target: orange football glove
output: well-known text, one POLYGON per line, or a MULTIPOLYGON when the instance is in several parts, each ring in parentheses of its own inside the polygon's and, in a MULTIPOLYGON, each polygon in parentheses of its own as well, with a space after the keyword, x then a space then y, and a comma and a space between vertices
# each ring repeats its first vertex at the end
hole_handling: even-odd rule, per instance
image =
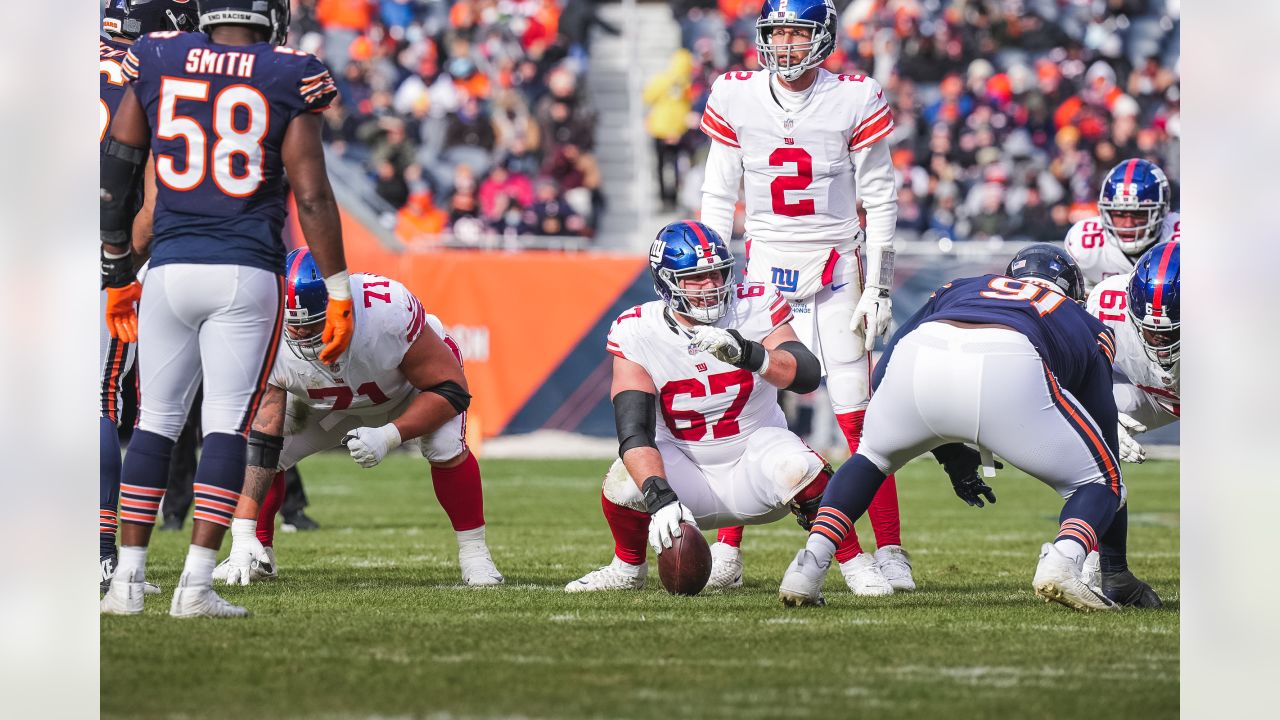
POLYGON ((349 345, 353 334, 353 299, 338 299, 330 298, 327 305, 325 326, 322 335, 322 339, 325 344, 319 355, 321 361, 327 364, 336 362, 349 345))
POLYGON ((117 288, 110 287, 106 288, 107 302, 105 318, 110 337, 129 343, 136 343, 138 338, 138 323, 136 304, 140 298, 142 290, 141 284, 135 281, 126 286, 117 288))

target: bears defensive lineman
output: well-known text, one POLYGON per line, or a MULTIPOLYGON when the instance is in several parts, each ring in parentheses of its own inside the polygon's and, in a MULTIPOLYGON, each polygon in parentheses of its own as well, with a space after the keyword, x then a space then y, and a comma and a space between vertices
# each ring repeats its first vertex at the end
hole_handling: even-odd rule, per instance
POLYGON ((620 445, 619 455, 603 482, 602 507, 616 543, 613 563, 566 585, 566 592, 642 589, 647 575, 646 539, 659 554, 680 534, 679 522, 694 522, 702 529, 773 522, 792 510, 807 524, 829 476, 829 465, 788 430, 777 400, 778 387, 810 393, 820 381, 819 363, 790 327, 792 312, 784 298, 770 284, 730 282, 735 258, 714 230, 698 222, 675 222, 661 229, 652 246, 648 264, 660 299, 623 312, 611 327, 606 348, 614 356, 611 394, 620 445))
MULTIPOLYGON (((889 295, 893 274, 893 242, 897 212, 895 179, 887 139, 894 128, 892 112, 881 86, 872 78, 854 74, 835 75, 819 67, 833 49, 838 19, 832 0, 765 0, 757 22, 757 49, 767 72, 727 72, 714 82, 700 128, 713 139, 703 184, 702 221, 728 239, 740 186, 745 181, 748 280, 776 285, 795 311, 794 331, 822 362, 834 412, 851 451, 857 449, 869 393, 870 355, 876 336, 886 333, 892 316, 889 295), (865 238, 856 207, 859 201, 866 212, 865 238)), ((841 553, 841 568, 851 589, 857 594, 878 595, 915 588, 908 559, 901 547, 896 488, 891 476, 869 512, 879 548, 875 559, 861 554, 856 535, 849 535, 850 549, 841 553)), ((714 548, 713 583, 742 573, 734 534, 723 533, 714 548), (723 566, 736 567, 736 572, 722 573, 723 566)))
POLYGON ((1099 216, 1079 221, 1070 228, 1064 243, 1068 252, 1081 268, 1088 291, 1108 277, 1129 274, 1140 256, 1156 242, 1180 240, 1180 213, 1170 211, 1170 185, 1163 171, 1153 163, 1140 159, 1130 159, 1121 162, 1107 173, 1098 200, 1099 216))
POLYGON ((352 273, 349 286, 355 299, 355 333, 350 348, 332 364, 320 361, 321 335, 329 301, 326 286, 313 257, 306 249, 296 249, 286 258, 285 317, 286 348, 280 348, 265 396, 253 422, 244 486, 231 527, 233 542, 230 555, 214 574, 230 584, 249 584, 250 580, 275 576, 278 569, 272 547, 264 547, 259 538, 270 539, 275 514, 259 512, 273 478, 283 491, 284 471, 316 452, 344 445, 362 467, 373 467, 402 442, 418 438, 423 456, 430 462, 435 493, 456 531, 463 581, 472 587, 503 583, 486 546, 481 477, 478 463, 465 444, 465 413, 470 401, 460 353, 436 317, 426 313, 418 299, 399 282, 372 274, 352 273))
POLYGON ((142 585, 149 541, 167 479, 169 459, 201 380, 203 445, 194 483, 195 505, 192 540, 170 610, 175 617, 235 617, 247 612, 223 600, 212 589, 212 570, 243 483, 248 428, 262 397, 282 332, 284 187, 286 168, 297 202, 299 223, 331 290, 322 357, 331 361, 344 351, 351 338, 351 302, 337 207, 324 169, 319 116, 337 94, 328 70, 311 55, 280 47, 287 36, 290 6, 287 0, 198 0, 200 33, 150 33, 131 47, 122 66, 130 84, 116 111, 101 158, 100 223, 103 274, 108 294, 107 322, 114 338, 138 341, 141 398, 138 423, 122 468, 120 519, 122 523, 119 564, 100 609, 105 614, 140 614, 143 609, 142 585), (150 268, 136 315, 128 209, 148 154, 154 155, 156 190, 150 268))
MULTIPOLYGON (((114 573, 117 554, 115 543, 121 463, 117 428, 121 406, 122 382, 134 362, 135 344, 114 338, 105 323, 106 295, 105 286, 102 296, 102 325, 100 329, 100 570, 100 591, 105 592, 114 573)), ((159 31, 191 31, 196 29, 195 4, 186 0, 105 0, 102 27, 108 38, 99 41, 100 59, 100 143, 104 145, 110 122, 125 93, 126 81, 123 65, 129 47, 142 35, 159 31)), ((129 210, 137 210, 143 198, 135 196, 129 210)), ((149 583, 144 585, 147 592, 160 592, 157 587, 149 583)), ((130 295, 135 294, 139 288, 130 288, 130 295)))

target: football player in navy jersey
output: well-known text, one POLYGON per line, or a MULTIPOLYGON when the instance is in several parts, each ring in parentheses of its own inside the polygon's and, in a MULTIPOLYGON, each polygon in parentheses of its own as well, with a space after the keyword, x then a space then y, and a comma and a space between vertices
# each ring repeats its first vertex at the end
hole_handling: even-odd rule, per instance
POLYGON ((199 33, 151 33, 132 45, 122 65, 129 85, 113 120, 101 159, 100 221, 103 272, 108 294, 106 319, 113 338, 139 341, 140 395, 139 422, 124 461, 120 494, 121 546, 116 573, 100 607, 104 614, 141 614, 147 547, 165 486, 169 457, 202 379, 203 450, 196 473, 192 542, 169 612, 176 617, 233 617, 247 614, 213 592, 211 574, 241 489, 246 459, 273 463, 283 439, 250 432, 250 422, 261 400, 281 336, 286 170, 297 202, 300 227, 330 290, 321 357, 332 364, 345 352, 353 330, 350 294, 337 207, 326 174, 320 137, 322 112, 337 94, 328 70, 314 56, 283 47, 289 23, 289 0, 197 0, 199 33), (138 294, 131 263, 128 200, 135 191, 148 153, 153 156, 156 187, 148 272, 137 314, 132 305, 138 294))
MULTIPOLYGON (((188 0, 105 0, 102 28, 108 38, 100 39, 100 143, 104 143, 110 122, 125 92, 125 77, 122 64, 130 46, 142 35, 158 31, 192 31, 196 29, 196 4, 188 0)), ((115 544, 117 524, 117 506, 121 467, 119 439, 117 432, 122 389, 121 384, 134 359, 134 345, 112 337, 106 328, 105 319, 100 331, 100 591, 105 592, 114 573, 117 554, 115 544)), ((142 203, 141 193, 135 193, 130 210, 136 210, 142 203)), ((145 584, 147 592, 160 592, 156 586, 145 584)), ((103 293, 103 311, 106 301, 103 293)))
POLYGON ((897 332, 877 366, 861 446, 829 483, 805 548, 799 552, 781 582, 780 597, 785 605, 822 604, 820 590, 835 549, 865 510, 886 476, 923 452, 932 451, 950 477, 958 495, 980 508, 982 496, 994 503, 995 495, 977 475, 980 453, 963 444, 970 443, 995 453, 1054 488, 1065 500, 1055 541, 1043 545, 1032 585, 1038 596, 1081 610, 1114 610, 1118 605, 1080 580, 1085 556, 1102 542, 1123 548, 1123 539, 1107 535, 1126 498, 1117 453, 1117 409, 1111 390, 1114 333, 1082 307, 1084 284, 1080 270, 1061 247, 1040 243, 1019 251, 1003 274, 958 279, 938 289, 922 309, 897 332))

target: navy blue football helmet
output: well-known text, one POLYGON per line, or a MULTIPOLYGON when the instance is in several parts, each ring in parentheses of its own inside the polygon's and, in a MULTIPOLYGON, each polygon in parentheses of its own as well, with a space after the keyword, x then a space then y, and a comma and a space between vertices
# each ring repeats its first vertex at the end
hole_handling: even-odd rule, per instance
POLYGON ((292 352, 301 359, 320 363, 319 354, 324 345, 321 334, 327 309, 328 295, 324 278, 308 248, 297 248, 287 255, 285 264, 286 272, 285 279, 284 318, 286 327, 285 339, 292 352), (308 337, 296 338, 286 328, 306 329, 311 331, 308 337))
POLYGON ((837 31, 837 12, 832 0, 764 0, 756 25, 756 47, 762 65, 769 71, 777 74, 787 81, 795 80, 808 69, 819 66, 834 50, 837 31), (811 30, 811 39, 807 42, 782 45, 772 45, 771 38, 773 31, 781 26, 802 26, 811 30), (792 63, 791 53, 804 53, 804 58, 798 62, 792 63))
POLYGON ((1023 248, 1016 253, 1005 270, 1005 275, 1017 279, 1047 281, 1068 297, 1078 303, 1084 302, 1086 298, 1083 275, 1077 264, 1062 247, 1047 243, 1036 243, 1023 248))
POLYGON ((1161 169, 1151 162, 1140 159, 1130 159, 1121 162, 1108 172, 1100 193, 1098 205, 1103 227, 1126 255, 1137 256, 1159 240, 1164 220, 1169 211, 1171 194, 1169 182, 1161 169))
POLYGON ((199 10, 199 29, 206 32, 217 25, 228 24, 255 26, 268 32, 270 43, 281 46, 287 41, 291 9, 289 0, 196 0, 199 10))
POLYGON ((1163 368, 1170 369, 1180 360, 1180 242, 1162 242, 1153 246, 1139 259, 1128 285, 1128 311, 1130 319, 1138 329, 1141 342, 1148 357, 1163 368))
POLYGON ((700 222, 690 221, 679 221, 667 225, 659 231, 650 249, 649 264, 655 290, 671 310, 699 323, 710 324, 723 317, 729 307, 732 288, 730 281, 734 264, 734 257, 728 246, 715 231, 700 222), (718 273, 721 281, 713 287, 692 289, 683 287, 681 283, 694 276, 700 276, 710 272, 718 273))
POLYGON ((103 18, 103 29, 109 36, 135 41, 143 35, 154 32, 173 31, 191 32, 197 30, 197 21, 195 0, 105 0, 103 18))

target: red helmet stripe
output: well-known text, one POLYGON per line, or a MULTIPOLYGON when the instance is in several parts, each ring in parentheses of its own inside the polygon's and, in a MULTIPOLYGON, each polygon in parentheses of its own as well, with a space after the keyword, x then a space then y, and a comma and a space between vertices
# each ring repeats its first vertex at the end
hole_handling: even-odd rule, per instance
POLYGON ((1159 261, 1155 278, 1155 287, 1152 302, 1152 314, 1158 316, 1162 315, 1162 302, 1163 288, 1166 282, 1166 274, 1168 265, 1173 252, 1176 248, 1176 243, 1168 243, 1163 252, 1159 261))
POLYGON ((1124 185, 1127 186, 1132 183, 1133 177, 1138 161, 1137 159, 1131 159, 1128 163, 1125 170, 1124 185))
POLYGON ((704 257, 710 257, 714 254, 706 237, 697 223, 686 221, 686 223, 693 231, 697 237, 703 250, 704 257))
POLYGON ((295 293, 295 274, 302 261, 309 255, 309 250, 304 250, 297 254, 291 267, 288 268, 286 275, 286 289, 285 308, 296 309, 298 307, 295 293))

